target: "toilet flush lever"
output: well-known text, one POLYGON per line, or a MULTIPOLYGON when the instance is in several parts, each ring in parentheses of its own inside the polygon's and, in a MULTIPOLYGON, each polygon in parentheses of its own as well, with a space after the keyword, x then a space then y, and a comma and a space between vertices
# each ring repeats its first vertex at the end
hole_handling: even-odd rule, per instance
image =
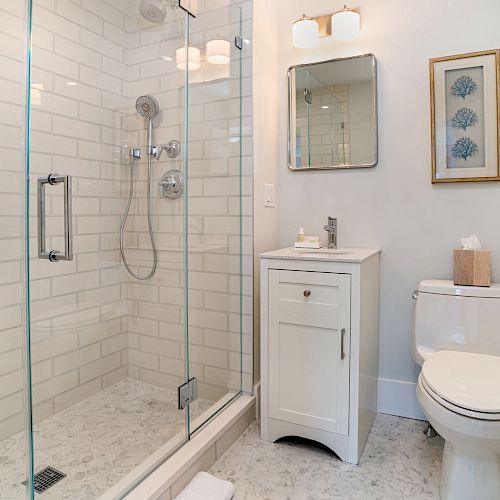
POLYGON ((415 300, 419 299, 418 298, 418 290, 414 290, 412 294, 412 298, 415 300))

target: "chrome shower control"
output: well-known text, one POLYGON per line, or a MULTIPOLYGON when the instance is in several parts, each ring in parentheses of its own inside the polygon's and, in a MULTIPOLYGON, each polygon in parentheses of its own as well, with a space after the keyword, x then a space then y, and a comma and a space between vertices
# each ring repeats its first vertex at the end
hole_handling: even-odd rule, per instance
POLYGON ((140 159, 141 159, 141 157, 142 153, 140 148, 131 148, 129 151, 129 156, 133 158, 140 159))
POLYGON ((179 141, 175 140, 172 140, 167 143, 168 144, 162 145, 162 149, 165 150, 169 158, 175 158, 179 156, 181 151, 181 145, 179 141))
POLYGON ((181 197, 184 191, 184 176, 181 171, 177 170, 170 170, 163 175, 159 183, 160 189, 160 194, 161 198, 177 199, 181 197))
POLYGON ((170 159, 176 158, 180 155, 181 151, 181 145, 179 141, 174 139, 165 144, 163 144, 158 147, 155 146, 155 153, 154 155, 158 161, 161 157, 164 150, 170 159))

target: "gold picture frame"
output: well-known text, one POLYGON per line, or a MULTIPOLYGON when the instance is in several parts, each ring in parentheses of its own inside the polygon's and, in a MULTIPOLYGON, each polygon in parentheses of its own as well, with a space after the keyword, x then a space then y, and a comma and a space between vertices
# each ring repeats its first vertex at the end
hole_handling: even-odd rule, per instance
POLYGON ((430 81, 431 132, 432 156, 432 183, 500 181, 500 49, 482 51, 429 59, 430 81))

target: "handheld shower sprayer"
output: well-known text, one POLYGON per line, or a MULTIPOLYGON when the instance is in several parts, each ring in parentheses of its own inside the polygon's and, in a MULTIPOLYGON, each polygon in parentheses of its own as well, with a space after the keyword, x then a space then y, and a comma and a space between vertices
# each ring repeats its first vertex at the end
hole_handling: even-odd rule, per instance
MULTIPOLYGON (((151 197, 152 158, 159 160, 164 150, 170 158, 175 158, 180 154, 181 146, 178 141, 173 140, 158 147, 153 144, 153 120, 159 111, 159 103, 153 96, 145 95, 138 98, 135 105, 137 113, 146 120, 147 130, 147 162, 148 166, 147 183, 147 219, 153 259, 151 269, 147 274, 142 276, 132 270, 126 258, 124 240, 125 227, 133 200, 134 190, 134 159, 141 159, 141 148, 134 148, 130 149, 130 184, 128 201, 120 228, 120 252, 125 268, 130 275, 139 280, 147 280, 155 274, 158 262, 158 255, 152 226, 151 197)), ((175 170, 167 172, 160 183, 161 196, 177 200, 182 194, 184 189, 184 180, 181 172, 175 170)))
MULTIPOLYGON (((152 157, 155 153, 155 149, 153 145, 153 119, 158 113, 159 109, 159 105, 156 99, 148 95, 138 97, 136 104, 136 111, 147 120, 147 146, 148 164, 147 187, 147 217, 153 260, 151 269, 147 274, 142 276, 134 272, 129 265, 125 255, 124 239, 125 225, 127 221, 133 198, 134 190, 134 153, 130 158, 130 180, 129 197, 126 209, 120 227, 120 249, 122 260, 128 273, 135 278, 142 281, 150 278, 155 274, 158 261, 158 255, 152 226, 151 207, 151 183, 152 157)), ((140 158, 140 152, 138 157, 140 158)))
POLYGON ((136 101, 136 111, 143 117, 147 120, 147 152, 148 156, 154 156, 153 137, 153 118, 158 114, 159 110, 159 105, 157 100, 153 96, 145 95, 139 97, 136 101))

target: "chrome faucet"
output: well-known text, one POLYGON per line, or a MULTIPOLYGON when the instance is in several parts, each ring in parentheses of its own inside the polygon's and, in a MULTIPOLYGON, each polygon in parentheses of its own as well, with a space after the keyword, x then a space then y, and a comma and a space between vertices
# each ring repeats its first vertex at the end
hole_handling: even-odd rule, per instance
POLYGON ((336 249, 337 247, 337 232, 338 234, 337 225, 337 220, 336 218, 328 217, 328 224, 324 226, 324 230, 327 231, 328 235, 328 248, 336 249))

